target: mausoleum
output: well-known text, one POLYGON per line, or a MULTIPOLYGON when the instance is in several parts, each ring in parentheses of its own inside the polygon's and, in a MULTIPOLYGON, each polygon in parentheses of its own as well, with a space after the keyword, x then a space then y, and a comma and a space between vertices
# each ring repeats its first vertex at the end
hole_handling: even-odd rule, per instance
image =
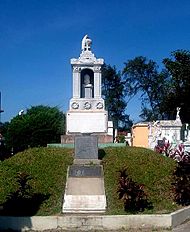
POLYGON ((155 122, 150 122, 149 125, 149 134, 148 139, 149 143, 148 144, 149 148, 154 149, 154 148, 158 143, 160 141, 164 139, 164 138, 174 145, 178 145, 181 141, 182 139, 182 135, 181 131, 182 127, 182 123, 179 115, 180 109, 181 108, 177 107, 177 111, 176 118, 175 120, 159 120, 155 122))
POLYGON ((157 144, 158 146, 158 142, 163 140, 164 138, 174 145, 178 145, 181 142, 182 138, 182 133, 181 131, 182 127, 182 123, 179 115, 180 109, 178 106, 177 110, 176 119, 174 120, 159 120, 151 122, 144 122, 138 123, 133 125, 132 130, 132 145, 135 146, 144 147, 154 149, 157 144))

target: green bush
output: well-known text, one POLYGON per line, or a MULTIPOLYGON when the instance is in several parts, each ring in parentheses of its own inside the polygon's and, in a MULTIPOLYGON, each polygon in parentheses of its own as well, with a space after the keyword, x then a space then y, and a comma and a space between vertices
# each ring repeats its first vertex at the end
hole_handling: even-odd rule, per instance
POLYGON ((190 163, 180 162, 179 162, 174 174, 175 174, 173 183, 174 198, 177 203, 177 204, 185 206, 190 205, 190 163))
POLYGON ((119 143, 124 143, 125 141, 125 136, 123 135, 118 135, 117 138, 118 136, 119 143))
POLYGON ((140 184, 137 183, 130 178, 129 177, 126 171, 126 169, 119 171, 120 174, 119 179, 118 191, 117 191, 119 195, 119 199, 123 200, 124 204, 124 209, 125 211, 129 211, 132 213, 141 212, 145 210, 145 208, 147 208, 151 209, 152 207, 151 202, 148 201, 147 195, 144 191, 144 185, 140 184))
POLYGON ((47 143, 56 143, 60 142, 60 135, 64 133, 65 123, 65 115, 56 107, 52 107, 40 105, 34 107, 34 106, 27 110, 25 114, 18 115, 12 119, 7 128, 7 131, 5 135, 5 139, 6 145, 9 149, 13 149, 14 154, 20 151, 22 151, 30 147, 47 146, 47 143))

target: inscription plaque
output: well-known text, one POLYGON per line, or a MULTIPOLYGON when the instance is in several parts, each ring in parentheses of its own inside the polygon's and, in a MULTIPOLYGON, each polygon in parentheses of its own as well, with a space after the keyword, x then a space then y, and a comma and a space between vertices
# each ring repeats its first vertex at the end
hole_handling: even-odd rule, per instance
POLYGON ((98 165, 100 166, 87 166, 77 165, 73 165, 69 167, 69 177, 102 177, 103 175, 102 166, 98 165))
POLYGON ((98 140, 97 136, 85 135, 81 135, 83 136, 75 136, 75 158, 78 159, 98 159, 98 140))

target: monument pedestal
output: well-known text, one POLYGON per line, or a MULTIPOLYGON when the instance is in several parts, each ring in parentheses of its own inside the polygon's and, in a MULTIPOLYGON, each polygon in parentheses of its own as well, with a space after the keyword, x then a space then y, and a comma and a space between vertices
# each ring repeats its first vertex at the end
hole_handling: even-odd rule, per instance
POLYGON ((74 133, 107 133, 107 123, 108 119, 107 112, 105 111, 87 111, 72 111, 70 110, 67 114, 67 118, 66 116, 67 121, 66 126, 66 130, 67 134, 74 133))
POLYGON ((104 186, 103 167, 102 165, 99 165, 98 154, 98 140, 96 136, 90 135, 75 136, 75 159, 74 164, 68 167, 67 178, 62 211, 64 213, 104 213, 106 209, 106 199, 104 186))
POLYGON ((106 209, 106 199, 104 187, 103 170, 102 165, 92 166, 77 165, 73 165, 68 168, 68 174, 65 192, 64 197, 63 209, 63 213, 104 213, 106 209))
MULTIPOLYGON (((107 133, 103 133, 101 134, 97 134, 98 139, 98 141, 101 145, 102 142, 102 144, 107 143, 113 143, 113 136, 111 135, 105 134, 107 133)), ((74 144, 74 139, 75 135, 73 134, 71 135, 61 135, 61 144, 74 144)), ((96 133, 94 133, 95 134, 96 136, 96 133)))

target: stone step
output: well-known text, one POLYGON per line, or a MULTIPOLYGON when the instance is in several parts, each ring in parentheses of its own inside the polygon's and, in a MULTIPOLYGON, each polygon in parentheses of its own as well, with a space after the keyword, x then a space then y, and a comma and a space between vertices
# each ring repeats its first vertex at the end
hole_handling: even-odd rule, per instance
POLYGON ((64 197, 62 212, 65 213, 104 213, 106 210, 106 199, 104 186, 103 169, 102 165, 93 166, 77 165, 73 165, 68 168, 67 179, 64 197))
POLYGON ((64 198, 63 209, 63 213, 104 213, 106 209, 106 199, 105 195, 65 195, 64 198))

